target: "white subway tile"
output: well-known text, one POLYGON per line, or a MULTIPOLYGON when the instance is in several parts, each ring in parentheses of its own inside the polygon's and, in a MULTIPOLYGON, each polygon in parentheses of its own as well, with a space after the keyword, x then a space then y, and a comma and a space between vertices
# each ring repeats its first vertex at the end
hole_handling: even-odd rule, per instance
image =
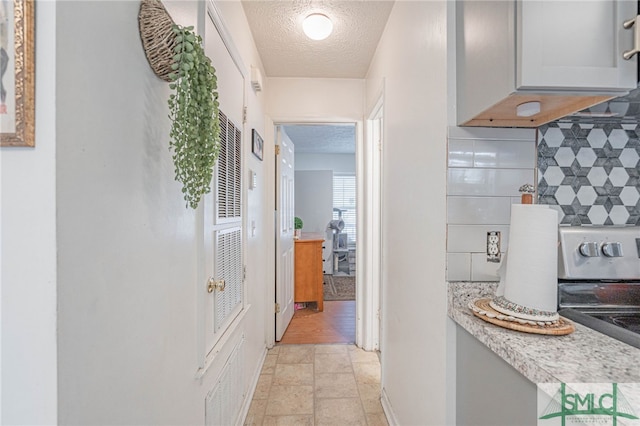
POLYGON ((497 274, 497 271, 500 266, 500 263, 486 262, 486 254, 482 253, 475 253, 471 255, 471 281, 499 281, 499 278, 497 274))
POLYGON ((508 242, 509 226, 503 225, 448 225, 447 242, 447 252, 452 253, 486 253, 487 233, 493 231, 499 231, 501 234, 501 251, 505 252, 508 247, 508 242))
POLYGON ((521 185, 528 183, 533 182, 534 174, 533 169, 496 169, 462 168, 457 169, 449 168, 448 175, 447 195, 474 196, 517 196, 521 185))
POLYGON ((448 167, 473 167, 474 149, 474 142, 470 140, 449 140, 448 145, 448 167))
POLYGON ((471 253, 449 253, 447 256, 447 281, 469 281, 471 278, 471 253))
POLYGON ((474 167, 491 168, 510 168, 533 169, 536 165, 535 140, 523 142, 492 140, 476 140, 474 143, 474 167))
POLYGON ((449 127, 449 139, 485 139, 500 140, 523 141, 535 141, 536 137, 536 129, 512 128, 491 128, 469 127, 449 127))
POLYGON ((508 225, 510 222, 510 213, 511 197, 467 197, 447 196, 447 215, 449 224, 485 224, 508 225))

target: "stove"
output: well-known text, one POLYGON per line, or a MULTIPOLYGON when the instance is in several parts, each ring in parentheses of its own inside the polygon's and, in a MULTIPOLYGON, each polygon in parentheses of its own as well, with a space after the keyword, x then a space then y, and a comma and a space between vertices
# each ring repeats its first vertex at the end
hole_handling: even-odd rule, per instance
POLYGON ((640 227, 559 227, 558 271, 558 307, 561 315, 640 349, 640 227))

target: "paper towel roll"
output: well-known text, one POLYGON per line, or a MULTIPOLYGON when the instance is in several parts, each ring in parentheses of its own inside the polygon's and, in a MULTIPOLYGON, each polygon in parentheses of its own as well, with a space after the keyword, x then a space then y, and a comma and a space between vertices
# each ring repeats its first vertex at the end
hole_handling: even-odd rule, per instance
POLYGON ((558 216, 556 211, 545 205, 529 205, 513 204, 511 210, 511 218, 509 236, 509 248, 501 266, 501 281, 491 306, 502 313, 524 319, 538 321, 558 320, 557 309, 557 238, 558 216))

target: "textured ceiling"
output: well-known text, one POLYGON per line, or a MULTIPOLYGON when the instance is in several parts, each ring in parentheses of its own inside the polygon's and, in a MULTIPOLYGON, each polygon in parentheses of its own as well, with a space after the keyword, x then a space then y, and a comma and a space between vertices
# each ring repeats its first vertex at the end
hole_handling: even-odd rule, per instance
POLYGON ((263 0, 242 2, 267 77, 347 78, 364 78, 392 8, 394 1, 378 1, 364 0, 356 1, 263 0), (333 32, 326 40, 314 41, 307 38, 302 31, 302 19, 314 12, 325 14, 332 19, 334 26, 333 32))
POLYGON ((294 144, 296 153, 316 153, 351 154, 355 153, 355 125, 287 125, 283 126, 286 133, 294 144))

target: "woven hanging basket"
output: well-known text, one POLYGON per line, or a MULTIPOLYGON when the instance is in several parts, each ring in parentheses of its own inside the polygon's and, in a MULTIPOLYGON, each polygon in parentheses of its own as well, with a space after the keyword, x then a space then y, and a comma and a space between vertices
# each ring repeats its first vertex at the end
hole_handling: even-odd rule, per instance
POLYGON ((176 45, 175 38, 176 37, 172 30, 173 20, 160 0, 142 0, 141 3, 138 17, 140 34, 145 54, 150 65, 156 75, 164 81, 170 82, 169 74, 172 72, 171 66, 173 62, 173 50, 176 45))

